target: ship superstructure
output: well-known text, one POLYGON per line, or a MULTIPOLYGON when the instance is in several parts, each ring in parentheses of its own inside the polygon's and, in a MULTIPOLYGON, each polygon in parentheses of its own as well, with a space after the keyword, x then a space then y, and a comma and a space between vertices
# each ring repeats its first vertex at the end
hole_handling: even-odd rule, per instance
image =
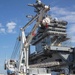
POLYGON ((8 72, 9 75, 15 74, 16 75, 22 75, 20 74, 29 75, 59 75, 63 74, 64 75, 75 74, 75 64, 74 66, 75 58, 75 48, 69 46, 65 46, 64 43, 65 42, 70 39, 67 36, 66 30, 68 22, 67 24, 67 22, 63 20, 59 20, 54 18, 47 14, 47 13, 50 9, 50 6, 44 4, 39 0, 37 0, 35 4, 29 4, 29 6, 31 6, 35 8, 36 15, 32 17, 32 18, 25 26, 21 28, 21 37, 19 37, 19 41, 21 41, 21 47, 20 54, 18 62, 14 60, 8 61, 6 62, 5 67, 7 70, 12 71, 10 72, 12 73, 8 72), (30 33, 26 36, 25 33, 25 29, 34 22, 35 20, 36 22, 30 33), (31 50, 30 47, 31 45, 35 46, 35 52, 31 54, 30 51, 31 50), (11 67, 8 65, 12 65, 12 67, 11 67), (10 69, 13 68, 14 70, 10 69), (36 35, 35 33, 36 31, 36 35), (11 63, 8 63, 9 62, 11 63), (12 64, 13 63, 15 64, 12 64))

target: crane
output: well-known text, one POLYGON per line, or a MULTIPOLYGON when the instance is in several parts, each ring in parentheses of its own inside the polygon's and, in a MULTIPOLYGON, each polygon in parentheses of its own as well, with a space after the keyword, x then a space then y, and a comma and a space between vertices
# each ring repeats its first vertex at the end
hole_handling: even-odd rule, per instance
MULTIPOLYGON (((29 49, 28 49, 31 42, 34 36, 34 34, 36 30, 39 26, 39 25, 43 19, 43 18, 49 10, 50 8, 51 7, 44 5, 42 8, 42 3, 40 6, 41 8, 35 16, 23 27, 21 29, 22 34, 22 38, 21 43, 22 41, 21 48, 21 52, 20 57, 19 61, 20 59, 19 64, 19 72, 21 67, 22 55, 24 51, 25 59, 23 60, 25 60, 26 74, 27 74, 29 68, 28 63, 28 57, 29 49), (27 37, 27 39, 24 32, 24 31, 27 27, 28 26, 33 22, 35 22, 33 21, 37 20, 36 23, 32 29, 30 33, 27 37)), ((38 5, 40 1, 41 0, 38 0, 36 5, 33 6, 36 7, 36 10, 39 6, 38 5)))
MULTIPOLYGON (((8 72, 10 70, 12 71, 12 70, 10 66, 12 66, 13 69, 13 68, 15 73, 13 74, 20 75, 21 72, 22 72, 21 68, 24 68, 24 73, 25 75, 28 75, 29 72, 28 71, 29 70, 29 61, 28 61, 29 60, 29 57, 28 57, 29 55, 28 54, 29 54, 29 46, 33 38, 35 35, 34 36, 36 29, 39 27, 40 24, 43 19, 46 16, 46 14, 50 10, 50 6, 48 6, 42 3, 41 0, 36 0, 36 3, 35 4, 29 4, 29 6, 31 6, 34 7, 36 10, 35 12, 36 12, 36 15, 25 26, 20 29, 21 30, 21 40, 20 41, 21 41, 21 47, 20 47, 20 57, 19 58, 18 66, 17 66, 16 70, 14 69, 15 66, 13 65, 13 62, 15 64, 16 62, 14 60, 13 61, 12 60, 11 61, 10 60, 8 62, 6 62, 5 67, 6 69, 8 69, 8 72), (33 23, 33 22, 36 21, 36 24, 33 27, 30 33, 29 34, 26 38, 25 32, 26 28, 33 23), (22 64, 22 59, 24 60, 24 64, 22 64), (24 57, 24 59, 23 58, 24 57), (9 65, 11 65, 9 66, 9 65), (8 63, 9 62, 9 63, 8 63)), ((10 74, 9 72, 8 74, 10 74)), ((12 74, 12 73, 11 73, 12 74)))

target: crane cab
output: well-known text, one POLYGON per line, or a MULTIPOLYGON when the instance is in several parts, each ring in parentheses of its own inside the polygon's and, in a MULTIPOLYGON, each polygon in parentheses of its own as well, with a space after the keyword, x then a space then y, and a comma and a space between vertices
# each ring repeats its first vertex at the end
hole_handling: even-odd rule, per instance
POLYGON ((17 67, 16 62, 15 60, 7 60, 9 61, 5 61, 5 64, 4 69, 6 70, 7 68, 7 75, 15 75, 15 70, 17 70, 16 67, 17 67))

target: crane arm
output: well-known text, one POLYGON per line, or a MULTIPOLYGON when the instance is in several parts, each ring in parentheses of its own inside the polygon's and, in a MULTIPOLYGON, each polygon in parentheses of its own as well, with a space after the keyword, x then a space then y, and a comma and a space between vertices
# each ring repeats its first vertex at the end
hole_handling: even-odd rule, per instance
POLYGON ((34 22, 38 17, 38 15, 35 15, 24 27, 21 29, 25 30, 27 26, 28 26, 34 22))
POLYGON ((33 33, 35 32, 39 25, 45 15, 47 10, 45 8, 43 9, 42 9, 38 15, 37 15, 38 17, 37 21, 30 33, 27 39, 26 38, 25 47, 28 47, 29 46, 31 42, 33 37, 34 37, 33 33))

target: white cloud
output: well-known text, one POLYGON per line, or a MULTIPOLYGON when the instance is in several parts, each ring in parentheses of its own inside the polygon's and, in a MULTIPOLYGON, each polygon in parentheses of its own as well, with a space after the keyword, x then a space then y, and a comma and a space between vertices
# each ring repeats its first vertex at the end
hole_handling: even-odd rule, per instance
POLYGON ((68 31, 71 35, 75 34, 75 25, 73 23, 68 29, 68 31))
POLYGON ((54 13, 58 15, 61 15, 68 14, 66 13, 64 8, 54 7, 51 8, 52 13, 54 13))
POLYGON ((75 11, 71 11, 66 9, 66 8, 53 7, 51 8, 51 12, 53 16, 58 18, 59 19, 63 20, 68 21, 69 25, 68 23, 68 26, 67 32, 68 34, 71 38, 71 42, 75 43, 75 11))
POLYGON ((6 24, 6 25, 8 29, 7 28, 8 33, 14 33, 16 31, 14 30, 17 24, 14 22, 10 22, 6 24))
POLYGON ((5 33, 5 28, 0 28, 0 33, 5 33))
POLYGON ((75 36, 72 36, 71 38, 71 42, 74 43, 75 43, 75 36))
POLYGON ((71 42, 75 43, 75 25, 72 24, 68 29, 68 34, 71 39, 71 42))
POLYGON ((6 27, 2 25, 2 23, 0 23, 0 33, 16 33, 15 28, 16 27, 16 23, 15 22, 9 22, 6 24, 6 27), (7 28, 6 28, 7 27, 7 28))
POLYGON ((4 29, 1 23, 0 24, 0 33, 5 33, 5 27, 4 29))
POLYGON ((59 17, 59 19, 67 20, 69 23, 75 23, 75 11, 71 11, 66 9, 66 8, 53 7, 52 7, 51 11, 52 11, 53 16, 59 17))
POLYGON ((75 15, 75 12, 73 11, 68 10, 65 8, 53 7, 51 9, 52 13, 54 13, 58 15, 69 15, 70 14, 75 15))

